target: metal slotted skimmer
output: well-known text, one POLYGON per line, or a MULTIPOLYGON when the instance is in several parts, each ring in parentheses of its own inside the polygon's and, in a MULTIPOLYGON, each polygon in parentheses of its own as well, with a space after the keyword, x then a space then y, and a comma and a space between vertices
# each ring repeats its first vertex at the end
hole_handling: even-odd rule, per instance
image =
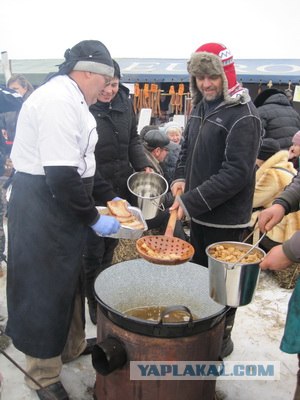
POLYGON ((174 265, 181 264, 190 260, 194 254, 194 249, 191 244, 183 240, 173 236, 177 217, 177 210, 170 211, 170 216, 166 230, 164 235, 148 236, 144 236, 137 240, 136 245, 137 251, 141 257, 155 264, 168 265, 174 265))

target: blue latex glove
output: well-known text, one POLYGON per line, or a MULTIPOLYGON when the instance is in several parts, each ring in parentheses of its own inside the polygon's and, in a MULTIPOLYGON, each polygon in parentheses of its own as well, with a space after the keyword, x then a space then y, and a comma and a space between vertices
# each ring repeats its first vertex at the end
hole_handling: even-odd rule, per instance
POLYGON ((120 229, 120 225, 119 221, 115 218, 111 216, 103 215, 101 215, 97 222, 93 225, 91 225, 92 229, 97 233, 102 236, 107 236, 116 233, 120 229))

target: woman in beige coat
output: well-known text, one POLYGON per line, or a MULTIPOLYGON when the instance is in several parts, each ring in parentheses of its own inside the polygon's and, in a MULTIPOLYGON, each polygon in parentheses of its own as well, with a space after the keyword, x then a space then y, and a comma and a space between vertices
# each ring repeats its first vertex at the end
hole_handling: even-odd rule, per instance
MULTIPOLYGON (((257 220, 259 214, 262 210, 271 206, 273 201, 284 189, 292 180, 298 171, 294 168, 293 163, 288 160, 289 156, 288 150, 283 150, 279 151, 279 145, 276 140, 268 138, 263 140, 262 146, 258 155, 257 164, 258 168, 256 174, 256 182, 253 203, 252 226, 254 226, 257 220)), ((280 223, 276 225, 267 233, 266 237, 261 244, 264 249, 268 250, 279 243, 282 243, 288 239, 298 230, 300 230, 300 211, 287 214, 280 223)), ((256 230, 254 234, 253 243, 258 239, 257 235, 260 233, 256 230)))

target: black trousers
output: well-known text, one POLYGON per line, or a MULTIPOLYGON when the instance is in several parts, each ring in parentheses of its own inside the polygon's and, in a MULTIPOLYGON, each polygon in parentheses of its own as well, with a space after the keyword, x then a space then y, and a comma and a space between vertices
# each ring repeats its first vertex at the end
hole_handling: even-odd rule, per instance
POLYGON ((94 282, 100 272, 107 268, 111 265, 115 248, 118 244, 118 239, 103 237, 98 236, 91 228, 88 231, 87 238, 83 255, 83 263, 85 279, 85 294, 88 299, 94 299, 94 282))

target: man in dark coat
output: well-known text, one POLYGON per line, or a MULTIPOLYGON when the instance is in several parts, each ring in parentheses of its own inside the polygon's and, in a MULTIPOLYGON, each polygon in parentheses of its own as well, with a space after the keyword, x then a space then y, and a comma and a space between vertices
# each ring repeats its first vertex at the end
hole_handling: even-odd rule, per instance
MULTIPOLYGON (((149 167, 151 165, 147 159, 137 131, 137 124, 132 102, 129 98, 129 90, 124 86, 120 82, 121 77, 119 65, 114 61, 114 77, 110 83, 103 89, 96 103, 90 107, 90 111, 94 116, 97 123, 98 141, 95 149, 96 167, 104 179, 111 184, 115 192, 119 196, 126 199, 130 204, 133 200, 127 187, 127 178, 135 171, 153 171, 149 167)), ((96 313, 97 305, 94 294, 94 283, 95 279, 100 272, 111 265, 114 250, 118 243, 118 239, 108 238, 102 238, 98 236, 90 229, 89 231, 83 259, 84 263, 86 292, 91 320, 96 325, 96 313)), ((97 204, 105 206, 105 204, 97 204)))
MULTIPOLYGON (((183 213, 191 219, 191 243, 195 249, 195 255, 193 261, 203 266, 207 266, 208 262, 205 248, 210 244, 221 241, 241 241, 246 227, 249 226, 252 210, 252 204, 255 182, 255 165, 262 133, 261 122, 256 109, 251 100, 247 90, 242 88, 237 82, 233 58, 229 50, 223 45, 216 43, 208 43, 198 48, 192 55, 188 63, 188 70, 190 74, 190 84, 194 107, 184 133, 184 138, 175 173, 175 178, 171 187, 174 195, 179 188, 184 192, 175 202, 171 209, 180 207, 179 215, 183 213)), ((233 351, 233 345, 230 335, 233 324, 235 309, 231 309, 227 314, 221 357, 225 357, 233 351)))
POLYGON ((265 131, 264 136, 266 138, 271 138, 276 140, 279 142, 281 151, 282 149, 288 150, 292 144, 293 135, 300 129, 300 116, 296 110, 293 107, 284 92, 274 88, 270 88, 265 90, 258 95, 254 101, 254 105, 257 107, 259 115, 262 121, 263 127, 265 131))

